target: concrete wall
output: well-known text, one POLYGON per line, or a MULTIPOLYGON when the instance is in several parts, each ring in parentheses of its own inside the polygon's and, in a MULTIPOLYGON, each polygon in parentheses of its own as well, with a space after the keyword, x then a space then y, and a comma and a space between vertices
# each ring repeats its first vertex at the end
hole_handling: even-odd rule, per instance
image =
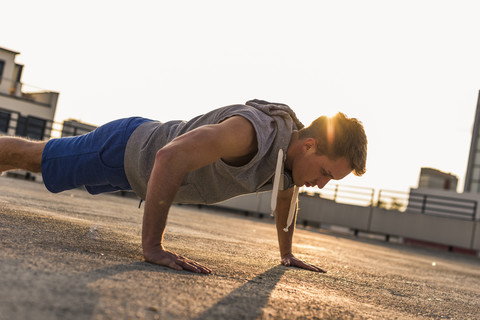
POLYGON ((231 209, 242 211, 255 213, 270 214, 270 206, 271 192, 266 193, 259 193, 239 196, 225 201, 217 204, 216 206, 231 209))
POLYGON ((372 213, 371 222, 368 231, 374 233, 387 234, 431 242, 451 246, 466 248, 470 248, 472 243, 474 223, 473 221, 464 220, 407 212, 398 212, 386 210, 379 208, 372 208, 372 213))
MULTIPOLYGON (((469 249, 480 250, 480 221, 475 221, 430 215, 413 212, 403 212, 388 210, 376 207, 365 207, 338 203, 315 196, 299 195, 300 210, 297 219, 298 223, 325 224, 345 227, 356 230, 379 234, 403 237, 436 243, 444 245, 469 249)), ((218 204, 217 206, 244 211, 266 214, 270 214, 270 202, 271 192, 240 196, 218 204)))
POLYGON ((370 211, 370 207, 364 207, 337 203, 331 200, 324 199, 313 196, 299 195, 299 211, 297 219, 301 224, 304 221, 313 223, 335 225, 347 227, 354 229, 367 230, 370 211))
POLYGON ((53 120, 55 113, 56 109, 56 105, 58 97, 58 93, 50 93, 56 97, 50 97, 51 102, 52 100, 53 105, 36 103, 36 102, 18 98, 11 96, 6 96, 0 95, 0 107, 6 109, 21 113, 24 116, 28 116, 28 115, 44 119, 48 119, 53 120))
POLYGON ((480 252, 480 221, 478 221, 475 223, 475 227, 474 236, 472 242, 472 249, 479 250, 480 252))

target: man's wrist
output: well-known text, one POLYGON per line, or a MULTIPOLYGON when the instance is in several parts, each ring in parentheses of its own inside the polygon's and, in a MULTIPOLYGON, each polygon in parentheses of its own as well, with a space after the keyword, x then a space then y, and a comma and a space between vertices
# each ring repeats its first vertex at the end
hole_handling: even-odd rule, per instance
POLYGON ((150 243, 147 241, 145 241, 142 245, 143 251, 146 252, 161 250, 164 251, 164 248, 162 243, 153 243, 155 242, 150 243))

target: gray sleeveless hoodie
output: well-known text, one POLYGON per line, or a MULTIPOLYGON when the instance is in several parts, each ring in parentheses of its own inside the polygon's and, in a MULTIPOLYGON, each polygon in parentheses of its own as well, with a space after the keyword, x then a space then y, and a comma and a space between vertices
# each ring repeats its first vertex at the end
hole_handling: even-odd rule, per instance
MULTIPOLYGON (((128 180, 133 190, 143 201, 146 196, 147 185, 154 163, 156 152, 175 138, 198 127, 209 124, 217 124, 232 116, 242 116, 251 122, 256 132, 258 144, 258 151, 251 161, 245 165, 239 167, 231 166, 220 160, 200 169, 187 173, 175 198, 173 203, 213 204, 243 194, 271 190, 276 166, 279 149, 286 153, 293 131, 304 127, 294 113, 287 105, 259 100, 252 100, 243 105, 233 105, 217 109, 203 115, 198 116, 189 121, 149 122, 143 124, 136 129, 128 141, 125 154, 125 169, 128 180)), ((279 188, 284 189, 293 186, 293 180, 290 172, 283 172, 283 184, 279 188)))

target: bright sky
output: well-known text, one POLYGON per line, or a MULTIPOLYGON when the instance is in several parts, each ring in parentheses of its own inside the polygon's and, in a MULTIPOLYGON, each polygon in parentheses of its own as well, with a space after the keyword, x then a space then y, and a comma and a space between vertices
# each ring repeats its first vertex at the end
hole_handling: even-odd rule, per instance
POLYGON ((432 167, 460 177, 459 190, 463 189, 473 122, 480 84, 480 1, 407 0, 399 1, 378 0, 296 1, 266 0, 112 1, 108 0, 60 1, 15 0, 2 3, 0 25, 0 46, 21 52, 16 62, 24 64, 23 83, 60 92, 56 120, 73 118, 98 125, 117 118, 138 115, 160 120, 187 119, 220 106, 244 102, 253 98, 285 103, 291 106, 304 123, 308 124, 318 116, 341 111, 364 122, 369 140, 368 171, 363 177, 348 176, 341 184, 404 191, 417 186, 420 167, 432 167))

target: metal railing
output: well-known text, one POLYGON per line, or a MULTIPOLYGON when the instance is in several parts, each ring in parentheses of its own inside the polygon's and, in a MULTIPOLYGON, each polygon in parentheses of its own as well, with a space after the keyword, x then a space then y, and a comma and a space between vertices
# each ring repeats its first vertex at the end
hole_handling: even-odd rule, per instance
POLYGON ((51 136, 53 125, 53 121, 51 120, 28 116, 24 116, 19 112, 14 111, 6 109, 0 107, 0 111, 2 114, 2 126, 0 129, 1 133, 9 135, 14 135, 28 137, 37 140, 45 140, 50 138, 51 136))
POLYGON ((362 206, 370 206, 374 203, 375 191, 373 188, 361 187, 344 185, 340 185, 328 185, 321 189, 303 189, 302 193, 309 195, 319 196, 321 198, 334 201, 340 203, 350 204, 362 206))
MULTIPOLYGON (((67 122, 56 122, 49 119, 43 119, 29 116, 25 117, 18 112, 6 109, 0 107, 0 113, 3 113, 9 117, 3 117, 4 125, 0 129, 0 134, 13 135, 28 137, 37 140, 47 140, 51 138, 58 138, 64 136, 73 136, 83 134, 89 132, 86 126, 81 127, 67 122)), ((95 128, 90 126, 92 130, 95 128)))
POLYGON ((423 214, 439 215, 471 220, 475 220, 478 202, 475 200, 457 198, 434 195, 430 195, 417 193, 411 193, 409 199, 408 210, 422 213, 423 214))
POLYGON ((403 211, 407 210, 408 201, 408 197, 409 199, 408 193, 404 192, 388 190, 379 190, 377 199, 376 206, 379 207, 390 210, 403 211))
POLYGON ((364 206, 372 206, 401 212, 410 211, 425 214, 457 218, 462 219, 475 220, 478 204, 477 200, 459 198, 413 192, 412 193, 388 190, 379 190, 377 194, 374 189, 370 188, 338 185, 331 185, 319 190, 314 191, 307 189, 303 191, 304 193, 340 203, 364 206))

